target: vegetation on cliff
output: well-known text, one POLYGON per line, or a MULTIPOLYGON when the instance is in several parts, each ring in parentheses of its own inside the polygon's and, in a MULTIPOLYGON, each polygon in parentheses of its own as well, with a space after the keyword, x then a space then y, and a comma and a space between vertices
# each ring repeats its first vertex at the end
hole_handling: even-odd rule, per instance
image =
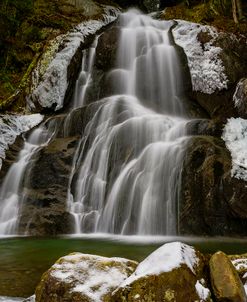
MULTIPOLYGON (((77 24, 100 13, 100 4, 114 4, 111 0, 84 1, 64 0, 63 1, 53 0, 48 2, 43 0, 3 0, 0 5, 0 103, 0 110, 11 109, 15 111, 21 111, 25 106, 25 100, 17 95, 18 89, 25 86, 25 81, 31 72, 48 41, 60 34, 64 33, 77 24), (12 105, 17 98, 18 100, 13 107, 12 105)), ((172 19, 183 19, 200 23, 211 24, 219 29, 245 35, 247 30, 247 24, 244 16, 247 6, 245 2, 242 5, 242 10, 238 9, 240 0, 231 2, 230 0, 209 0, 205 1, 199 0, 168 1, 161 1, 162 7, 171 6, 166 8, 165 14, 165 18, 172 19), (232 8, 232 4, 236 2, 235 11, 232 8)), ((143 8, 146 1, 126 1, 125 5, 138 5, 143 8)), ((123 5, 123 1, 118 0, 113 2, 123 5)))

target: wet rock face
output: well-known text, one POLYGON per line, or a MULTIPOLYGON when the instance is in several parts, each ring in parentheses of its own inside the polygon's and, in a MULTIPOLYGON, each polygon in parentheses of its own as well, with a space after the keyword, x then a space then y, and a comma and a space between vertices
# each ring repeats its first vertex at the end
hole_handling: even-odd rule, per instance
POLYGON ((72 229, 72 218, 67 211, 67 189, 69 181, 69 177, 72 166, 73 155, 77 144, 78 137, 72 137, 70 138, 59 138, 55 139, 47 146, 42 149, 36 154, 27 171, 26 180, 24 184, 24 191, 25 197, 21 212, 22 213, 19 226, 19 232, 24 234, 27 230, 30 235, 51 235, 67 233, 71 233, 72 229))
POLYGON ((246 294, 242 283, 239 277, 237 272, 228 257, 222 252, 216 252, 211 258, 209 263, 212 288, 217 301, 246 302, 247 300, 246 294))
POLYGON ((238 82, 233 98, 234 103, 240 117, 245 118, 247 117, 247 80, 245 77, 238 82))
POLYGON ((240 236, 246 234, 247 220, 247 209, 245 199, 247 193, 244 181, 231 177, 231 157, 222 140, 218 138, 209 136, 203 137, 194 137, 189 144, 185 158, 182 175, 182 182, 179 218, 179 234, 210 235, 225 235, 240 236))
POLYGON ((117 51, 118 41, 120 34, 120 28, 116 26, 113 26, 107 30, 102 34, 100 36, 98 40, 98 44, 96 50, 96 56, 95 60, 96 60, 95 64, 98 69, 102 69, 103 71, 107 71, 111 69, 114 65, 116 62, 117 51))
POLYGON ((97 256, 78 253, 74 253, 59 259, 42 277, 41 281, 36 290, 36 302, 50 301, 51 302, 58 302, 62 301, 73 302, 81 301, 86 302, 98 301, 107 302, 111 302, 111 292, 125 280, 128 276, 132 274, 138 264, 134 261, 121 258, 108 258, 97 256))

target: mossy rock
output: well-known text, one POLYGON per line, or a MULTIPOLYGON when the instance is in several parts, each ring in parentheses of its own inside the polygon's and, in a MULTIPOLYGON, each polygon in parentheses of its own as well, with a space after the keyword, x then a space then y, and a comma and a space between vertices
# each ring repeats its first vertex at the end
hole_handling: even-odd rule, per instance
POLYGON ((111 292, 136 269, 137 262, 121 258, 108 258, 92 255, 78 253, 74 253, 67 256, 60 258, 47 272, 43 274, 40 284, 36 287, 36 302, 61 302, 92 302, 94 301, 111 302, 111 292))

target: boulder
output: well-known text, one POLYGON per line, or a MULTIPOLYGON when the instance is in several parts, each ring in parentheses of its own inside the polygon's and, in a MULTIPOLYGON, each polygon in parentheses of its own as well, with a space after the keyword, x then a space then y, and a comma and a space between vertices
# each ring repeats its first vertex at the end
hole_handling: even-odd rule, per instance
MULTIPOLYGON (((200 105, 209 113, 210 117, 223 119, 234 116, 237 116, 238 112, 242 114, 242 110, 236 110, 235 104, 233 100, 233 97, 236 85, 239 80, 246 75, 247 63, 246 55, 247 47, 246 41, 241 40, 233 34, 219 32, 213 39, 212 46, 220 49, 219 56, 222 63, 223 69, 227 79, 227 89, 217 90, 211 94, 207 94, 199 91, 193 91, 192 97, 197 100, 200 105)), ((205 31, 203 34, 199 33, 198 38, 203 48, 204 48, 208 41, 205 37, 205 31)))
POLYGON ((246 294, 242 283, 239 277, 237 272, 229 259, 225 253, 221 252, 216 252, 211 258, 209 262, 211 282, 214 294, 216 298, 216 301, 223 302, 246 302, 247 300, 246 294))
POLYGON ((174 302, 211 301, 210 292, 205 286, 204 275, 204 257, 200 253, 190 246, 179 242, 165 244, 155 251, 139 264, 135 272, 121 284, 119 288, 114 291, 112 297, 113 301, 117 302, 121 301, 125 302, 143 302, 154 301, 174 302))
POLYGON ((121 258, 108 258, 97 256, 78 253, 74 253, 67 256, 60 258, 47 272, 43 274, 41 281, 36 289, 36 302, 61 302, 89 302, 102 301, 107 302, 111 301, 111 292, 119 286, 128 276, 132 274, 138 264, 134 261, 121 258))
POLYGON ((179 234, 208 235, 220 235, 237 236, 246 235, 247 223, 247 215, 246 198, 247 190, 245 181, 231 176, 231 171, 232 165, 231 156, 224 143, 220 138, 209 136, 198 136, 193 138, 189 141, 183 166, 181 185, 181 193, 179 205, 178 230, 179 234))

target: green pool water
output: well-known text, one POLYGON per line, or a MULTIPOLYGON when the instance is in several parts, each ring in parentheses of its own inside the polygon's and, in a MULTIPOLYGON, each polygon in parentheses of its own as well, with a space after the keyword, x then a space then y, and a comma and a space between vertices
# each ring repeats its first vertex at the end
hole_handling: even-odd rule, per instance
POLYGON ((39 239, 30 237, 4 238, 0 238, 0 296, 6 296, 27 297, 34 293, 35 287, 39 281, 42 274, 60 257, 72 252, 79 252, 112 257, 110 256, 123 257, 139 261, 143 260, 150 253, 163 244, 172 241, 181 241, 193 245, 201 251, 205 253, 210 253, 221 250, 229 254, 238 254, 247 252, 247 239, 213 238, 159 237, 119 237, 86 236, 78 238, 69 237, 49 238, 45 238, 39 239))

